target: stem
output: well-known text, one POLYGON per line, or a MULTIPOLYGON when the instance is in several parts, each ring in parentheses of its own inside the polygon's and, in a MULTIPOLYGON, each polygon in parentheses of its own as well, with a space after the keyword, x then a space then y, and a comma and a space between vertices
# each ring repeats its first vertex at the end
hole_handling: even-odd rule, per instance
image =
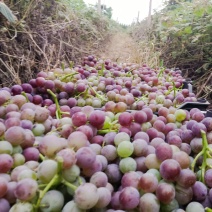
POLYGON ((107 99, 102 96, 101 95, 97 93, 95 89, 94 90, 92 86, 91 88, 90 84, 89 86, 93 91, 95 94, 100 100, 104 102, 105 101, 107 101, 107 99))
POLYGON ((62 118, 62 114, 60 108, 57 97, 56 96, 50 89, 47 89, 47 91, 52 97, 56 105, 56 117, 57 119, 61 119, 62 118))
POLYGON ((202 129, 201 131, 202 141, 203 147, 202 149, 197 155, 192 163, 191 168, 193 172, 196 164, 196 162, 201 155, 203 155, 203 161, 201 167, 201 180, 204 184, 205 180, 204 179, 205 172, 207 165, 206 159, 207 161, 209 151, 211 151, 211 150, 208 146, 208 144, 206 134, 202 129))
POLYGON ((37 212, 40 205, 42 199, 46 193, 51 187, 57 183, 60 178, 60 177, 57 173, 47 185, 44 190, 40 192, 40 195, 36 205, 35 206, 35 211, 37 212))
POLYGON ((69 77, 71 77, 71 79, 74 75, 79 74, 75 72, 75 73, 68 74, 60 78, 62 79, 59 80, 63 81, 67 79, 69 77))
POLYGON ((202 149, 203 153, 203 162, 201 168, 202 172, 201 170, 201 176, 203 184, 205 182, 204 177, 207 164, 206 162, 207 156, 208 143, 207 142, 206 134, 202 129, 201 131, 203 146, 203 151, 202 149))
POLYGON ((194 170, 196 163, 198 159, 203 153, 203 151, 201 150, 194 159, 191 165, 191 168, 194 173, 194 170))
POLYGON ((111 132, 117 132, 117 130, 112 130, 108 129, 106 130, 98 130, 98 133, 101 134, 105 134, 111 132))
POLYGON ((45 159, 45 157, 40 153, 39 152, 39 156, 42 161, 46 160, 45 159))
POLYGON ((25 92, 23 91, 21 93, 26 99, 28 103, 29 101, 29 100, 25 92))
POLYGON ((74 191, 78 188, 78 187, 70 183, 64 179, 62 181, 63 184, 70 188, 74 191))

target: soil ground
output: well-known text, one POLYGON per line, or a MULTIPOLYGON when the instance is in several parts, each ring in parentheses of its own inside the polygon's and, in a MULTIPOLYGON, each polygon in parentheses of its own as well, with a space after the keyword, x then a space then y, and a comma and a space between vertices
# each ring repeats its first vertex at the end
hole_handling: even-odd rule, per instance
POLYGON ((113 34, 111 40, 110 38, 110 42, 106 45, 105 50, 101 53, 100 57, 104 59, 110 59, 113 61, 124 63, 133 63, 135 59, 133 55, 134 55, 133 53, 136 48, 136 44, 134 40, 126 33, 122 32, 118 32, 113 34))

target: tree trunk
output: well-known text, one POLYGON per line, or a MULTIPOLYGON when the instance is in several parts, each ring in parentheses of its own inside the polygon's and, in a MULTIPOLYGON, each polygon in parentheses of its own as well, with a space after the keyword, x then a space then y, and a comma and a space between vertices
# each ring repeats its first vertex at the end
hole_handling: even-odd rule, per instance
POLYGON ((149 29, 151 25, 151 16, 152 4, 152 0, 149 0, 149 11, 148 18, 148 22, 147 25, 149 29))
POLYGON ((101 14, 101 0, 98 0, 98 12, 100 16, 101 14))

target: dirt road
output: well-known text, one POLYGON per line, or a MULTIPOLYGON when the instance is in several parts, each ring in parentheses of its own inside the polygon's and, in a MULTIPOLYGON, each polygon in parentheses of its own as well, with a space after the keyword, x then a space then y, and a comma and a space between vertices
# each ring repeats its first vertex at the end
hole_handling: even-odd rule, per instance
POLYGON ((136 59, 136 44, 134 40, 126 33, 122 32, 118 32, 114 34, 113 34, 110 40, 103 53, 102 51, 101 56, 101 58, 107 59, 111 59, 112 61, 123 62, 137 62, 136 59))

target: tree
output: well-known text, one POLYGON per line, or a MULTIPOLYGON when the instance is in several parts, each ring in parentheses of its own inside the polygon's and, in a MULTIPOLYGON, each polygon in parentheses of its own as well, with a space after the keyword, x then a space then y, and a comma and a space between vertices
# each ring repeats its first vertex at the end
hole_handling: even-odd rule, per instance
POLYGON ((151 23, 151 16, 152 4, 152 0, 149 0, 149 9, 148 20, 148 24, 147 24, 150 29, 151 23))

